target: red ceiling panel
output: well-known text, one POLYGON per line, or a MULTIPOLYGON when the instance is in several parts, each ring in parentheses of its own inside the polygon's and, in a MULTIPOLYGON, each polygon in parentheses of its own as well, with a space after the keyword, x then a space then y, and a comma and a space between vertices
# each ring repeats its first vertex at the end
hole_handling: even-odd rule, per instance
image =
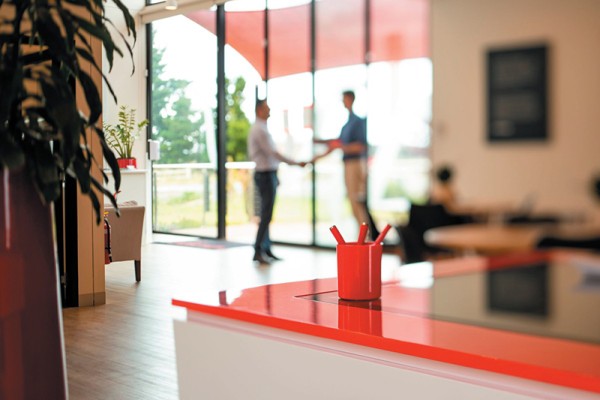
MULTIPOLYGON (((412 58, 427 57, 429 53, 429 9, 428 0, 371 0, 371 62, 400 60, 412 58)), ((364 2, 360 0, 347 0, 343 2, 331 0, 321 0, 316 5, 317 18, 316 23, 316 69, 323 69, 364 63, 365 42, 364 2)), ((287 8, 269 10, 270 60, 268 77, 272 78, 310 71, 310 4, 287 8)), ((265 79, 264 30, 264 11, 235 12, 226 12, 226 43, 232 46, 250 62, 265 79)), ((215 12, 198 11, 185 15, 215 34, 215 12)))

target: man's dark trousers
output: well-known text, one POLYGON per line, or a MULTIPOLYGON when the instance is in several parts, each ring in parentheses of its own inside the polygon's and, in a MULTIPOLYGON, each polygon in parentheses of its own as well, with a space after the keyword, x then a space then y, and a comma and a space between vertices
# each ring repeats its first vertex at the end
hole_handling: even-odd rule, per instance
POLYGON ((254 246, 256 254, 261 254, 266 251, 270 251, 271 245, 269 230, 269 225, 272 219, 275 200, 277 187, 279 183, 276 171, 259 171, 254 173, 254 180, 260 196, 260 221, 254 246))

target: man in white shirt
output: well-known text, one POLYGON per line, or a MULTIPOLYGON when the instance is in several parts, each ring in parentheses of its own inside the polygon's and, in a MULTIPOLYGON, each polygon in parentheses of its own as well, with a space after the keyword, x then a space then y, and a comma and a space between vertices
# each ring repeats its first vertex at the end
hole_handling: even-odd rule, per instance
POLYGON ((253 259, 261 264, 269 264, 271 260, 280 260, 272 252, 269 231, 269 225, 272 219, 277 187, 279 183, 277 176, 277 170, 280 162, 304 167, 306 163, 292 160, 284 156, 276 150, 275 145, 267 127, 267 120, 270 115, 270 109, 266 100, 257 100, 256 107, 256 120, 250 131, 248 138, 248 150, 250 159, 256 163, 254 178, 255 184, 260 196, 260 221, 254 246, 255 252, 253 259))

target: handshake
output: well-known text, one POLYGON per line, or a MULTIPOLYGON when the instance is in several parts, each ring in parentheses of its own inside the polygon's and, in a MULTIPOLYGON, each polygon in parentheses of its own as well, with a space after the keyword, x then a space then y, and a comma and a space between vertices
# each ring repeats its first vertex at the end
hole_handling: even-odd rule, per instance
POLYGON ((327 149, 324 153, 314 156, 311 160, 304 162, 295 162, 292 164, 297 166, 304 167, 309 164, 314 164, 318 160, 330 154, 333 150, 342 148, 341 140, 337 139, 322 140, 318 139, 313 139, 313 143, 318 144, 323 144, 327 145, 327 149))
POLYGON ((291 165, 301 166, 299 167, 305 167, 307 165, 312 163, 314 161, 310 160, 308 161, 304 161, 300 162, 298 161, 291 165))
POLYGON ((295 161, 292 163, 290 164, 293 165, 303 167, 310 164, 314 164, 318 159, 322 157, 322 155, 318 156, 316 156, 311 159, 312 160, 304 161, 295 161))

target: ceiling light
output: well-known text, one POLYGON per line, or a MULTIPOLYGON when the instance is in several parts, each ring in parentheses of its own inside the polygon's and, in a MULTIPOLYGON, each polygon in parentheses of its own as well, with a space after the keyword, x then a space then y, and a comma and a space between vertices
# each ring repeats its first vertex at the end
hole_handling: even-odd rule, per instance
POLYGON ((178 7, 177 0, 166 0, 165 9, 168 10, 176 10, 178 7))

